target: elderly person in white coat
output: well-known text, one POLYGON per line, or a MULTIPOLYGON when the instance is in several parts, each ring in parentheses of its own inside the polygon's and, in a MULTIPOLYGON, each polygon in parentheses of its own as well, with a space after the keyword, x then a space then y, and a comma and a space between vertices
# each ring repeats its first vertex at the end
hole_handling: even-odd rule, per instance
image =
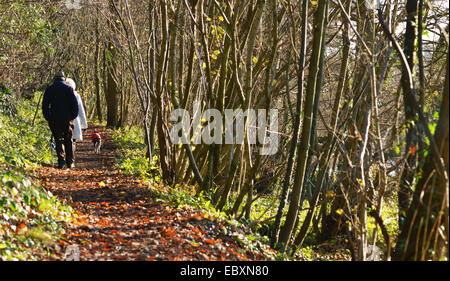
POLYGON ((77 117, 74 121, 73 139, 74 141, 75 147, 76 145, 76 141, 79 140, 83 140, 82 131, 83 129, 87 129, 88 128, 86 116, 84 108, 83 103, 80 96, 76 91, 76 85, 73 79, 69 78, 66 78, 66 83, 74 89, 74 91, 78 104, 79 112, 77 117))

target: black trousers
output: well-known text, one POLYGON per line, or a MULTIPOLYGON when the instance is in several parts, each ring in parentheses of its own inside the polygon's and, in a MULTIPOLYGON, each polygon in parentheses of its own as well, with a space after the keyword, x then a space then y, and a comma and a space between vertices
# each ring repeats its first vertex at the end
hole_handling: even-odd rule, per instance
POLYGON ((50 120, 49 125, 50 129, 55 140, 55 149, 57 154, 58 160, 58 165, 62 165, 65 163, 69 166, 74 162, 74 158, 73 141, 72 139, 73 135, 74 121, 68 121, 50 120))

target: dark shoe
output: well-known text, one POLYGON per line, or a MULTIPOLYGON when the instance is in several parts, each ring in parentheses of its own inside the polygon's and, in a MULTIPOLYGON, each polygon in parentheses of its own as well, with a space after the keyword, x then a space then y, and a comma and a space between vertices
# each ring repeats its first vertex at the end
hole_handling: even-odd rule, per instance
POLYGON ((63 169, 65 164, 63 163, 58 163, 57 168, 59 169, 63 169))

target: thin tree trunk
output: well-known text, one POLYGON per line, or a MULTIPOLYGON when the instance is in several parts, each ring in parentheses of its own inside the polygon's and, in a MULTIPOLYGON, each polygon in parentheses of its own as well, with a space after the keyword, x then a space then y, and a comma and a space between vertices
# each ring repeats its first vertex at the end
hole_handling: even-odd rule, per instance
POLYGON ((286 218, 286 222, 280 232, 278 243, 283 251, 285 250, 292 234, 299 207, 299 203, 305 175, 306 163, 308 156, 308 149, 312 131, 313 107, 319 91, 317 84, 319 79, 320 67, 320 62, 322 54, 324 39, 324 35, 326 27, 326 19, 328 4, 328 0, 320 0, 317 9, 314 20, 314 30, 313 43, 311 59, 307 85, 304 112, 304 119, 302 133, 298 148, 297 169, 295 175, 293 190, 291 196, 291 200, 286 218))
POLYGON ((101 100, 101 86, 100 77, 99 64, 100 54, 101 50, 100 45, 101 44, 99 36, 99 24, 97 19, 96 26, 96 44, 94 58, 94 78, 95 82, 96 104, 96 111, 97 117, 99 122, 102 123, 102 119, 101 100))
MULTIPOLYGON (((449 234, 449 187, 448 178, 443 177, 436 173, 437 167, 432 151, 429 152, 423 170, 422 176, 417 185, 415 191, 412 204, 407 214, 405 223, 401 230, 393 257, 394 260, 427 260, 431 258, 438 260, 445 258, 449 258, 448 240, 449 234)), ((447 53, 447 72, 443 94, 442 102, 440 108, 439 119, 434 137, 445 166, 447 175, 449 174, 449 76, 449 56, 447 53)))
POLYGON ((114 45, 110 43, 108 46, 108 50, 109 56, 107 71, 107 88, 105 93, 107 109, 107 127, 113 128, 118 125, 118 117, 119 95, 119 89, 116 81, 114 78, 114 72, 117 67, 116 62, 116 57, 115 59, 116 54, 114 45))
POLYGON ((156 86, 157 106, 158 110, 156 127, 158 142, 159 156, 162 174, 162 179, 167 183, 171 184, 173 181, 173 174, 171 162, 171 153, 168 130, 166 122, 167 118, 167 112, 169 104, 168 101, 167 93, 164 86, 165 80, 164 81, 168 54, 167 55, 169 40, 167 5, 168 5, 165 0, 160 0, 161 20, 160 28, 162 37, 160 45, 161 47, 158 62, 158 66, 156 78, 156 86))
MULTIPOLYGON (((406 165, 402 175, 398 193, 399 215, 399 226, 402 227, 412 198, 412 188, 417 166, 417 154, 413 153, 409 151, 415 151, 418 147, 419 135, 418 128, 410 123, 410 122, 414 121, 415 115, 413 101, 410 97, 415 96, 415 92, 411 92, 415 85, 409 85, 409 79, 405 71, 403 71, 401 79, 402 89, 403 89, 405 120, 409 125, 406 135, 406 145, 405 149, 406 165)), ((404 53, 412 75, 414 76, 414 52, 416 39, 417 13, 418 0, 407 0, 406 5, 407 19, 404 43, 404 53)))
MULTIPOLYGON (((295 240, 293 246, 294 244, 293 253, 297 249, 301 247, 306 237, 307 232, 313 217, 314 212, 318 202, 319 195, 322 189, 324 179, 329 166, 329 162, 332 152, 332 148, 334 147, 335 137, 335 132, 337 128, 337 124, 340 110, 340 102, 348 81, 347 76, 350 48, 349 27, 349 23, 347 19, 345 19, 343 34, 343 54, 338 84, 333 106, 331 123, 333 131, 328 132, 327 139, 326 139, 322 155, 319 161, 319 172, 315 186, 313 197, 311 200, 311 204, 300 231, 295 240)), ((350 11, 352 0, 349 0, 346 8, 350 11)))
MULTIPOLYGON (((291 142, 286 170, 283 182, 282 190, 280 198, 280 204, 278 208, 275 221, 274 232, 271 237, 273 246, 277 246, 281 220, 285 205, 291 179, 294 160, 297 144, 300 125, 300 119, 302 104, 302 98, 304 86, 304 76, 305 58, 307 39, 307 33, 308 27, 307 23, 308 19, 308 1, 303 1, 302 6, 301 40, 301 47, 298 62, 297 85, 298 85, 296 109, 294 119, 294 123, 291 142)), ((288 99, 290 94, 289 87, 289 79, 287 79, 286 85, 288 99)), ((290 62, 290 57, 288 59, 290 62)))

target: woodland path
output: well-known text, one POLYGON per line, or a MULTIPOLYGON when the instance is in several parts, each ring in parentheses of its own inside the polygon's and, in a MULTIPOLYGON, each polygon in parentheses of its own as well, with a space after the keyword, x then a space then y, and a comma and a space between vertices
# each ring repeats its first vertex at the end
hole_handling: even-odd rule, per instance
POLYGON ((76 245, 80 252, 80 260, 196 260, 263 260, 263 255, 245 249, 229 236, 221 235, 220 229, 229 229, 222 222, 205 217, 199 210, 175 208, 168 203, 156 203, 150 190, 144 186, 139 178, 123 174, 114 168, 115 151, 109 131, 103 127, 91 125, 84 134, 85 140, 78 143, 76 155, 76 169, 57 169, 53 167, 43 167, 38 171, 44 187, 73 207, 78 217, 74 222, 66 224, 66 233, 56 242, 59 246, 51 250, 52 257, 42 259, 65 260, 65 250, 70 245, 76 245), (93 153, 90 137, 94 131, 100 133, 104 141, 100 155, 93 153))

